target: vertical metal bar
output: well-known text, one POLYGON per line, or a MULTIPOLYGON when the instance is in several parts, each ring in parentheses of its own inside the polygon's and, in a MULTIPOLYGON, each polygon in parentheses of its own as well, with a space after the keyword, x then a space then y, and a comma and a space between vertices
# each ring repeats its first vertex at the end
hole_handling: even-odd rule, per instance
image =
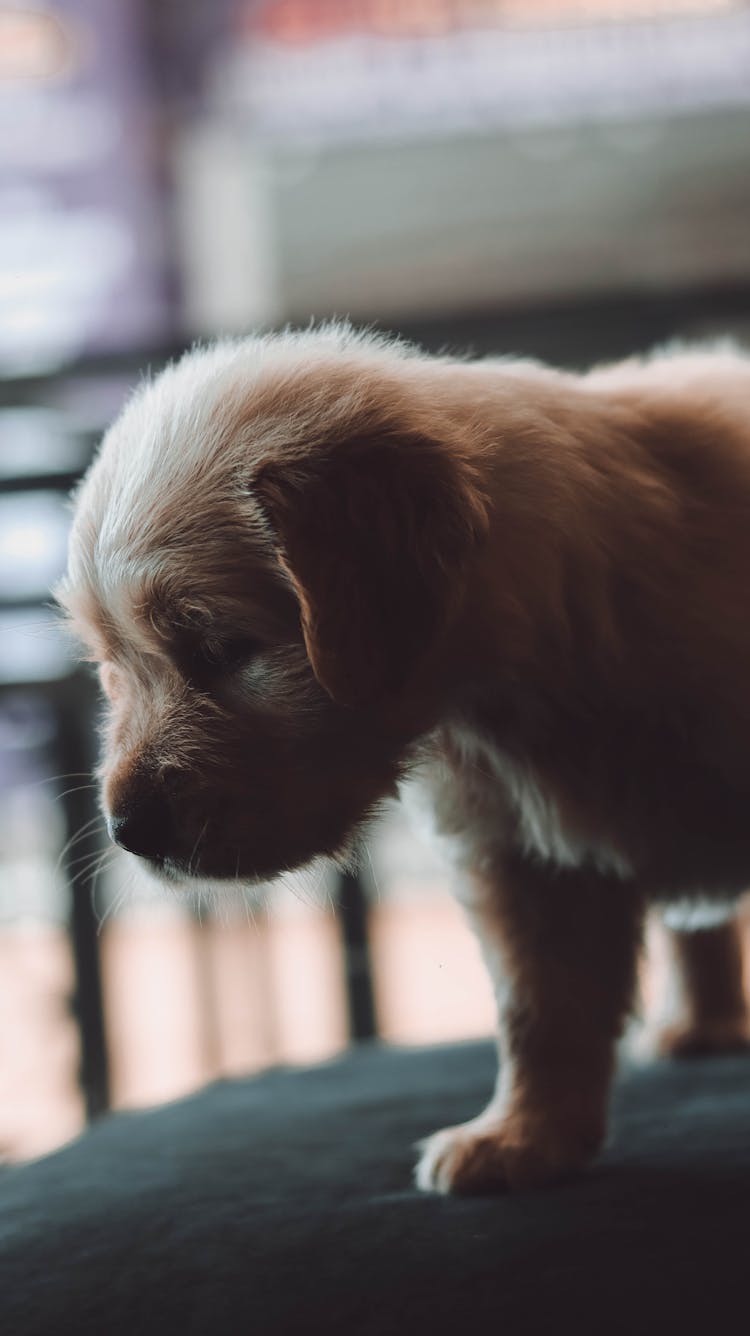
POLYGON ((349 1017, 350 1038, 354 1041, 368 1040, 376 1036, 377 1028, 368 927, 367 901, 360 877, 354 873, 343 872, 339 874, 337 892, 338 913, 343 944, 345 978, 349 1017))
POLYGON ((91 822, 88 832, 65 855, 63 863, 71 890, 71 911, 70 930, 75 972, 73 1007, 79 1030, 81 1048, 80 1080, 89 1120, 109 1107, 109 1070, 104 1020, 97 918, 86 853, 93 858, 104 846, 97 799, 93 784, 86 784, 85 776, 93 770, 93 707, 89 684, 77 676, 62 685, 58 711, 58 749, 62 774, 83 775, 63 798, 68 840, 91 822))

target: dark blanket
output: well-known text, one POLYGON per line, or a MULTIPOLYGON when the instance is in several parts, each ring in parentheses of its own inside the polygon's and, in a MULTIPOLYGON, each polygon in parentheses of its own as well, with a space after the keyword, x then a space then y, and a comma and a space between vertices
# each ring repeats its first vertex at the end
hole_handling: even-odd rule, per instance
POLYGON ((386 1336, 390 1333, 588 1334, 601 1336, 704 1331, 710 1336, 745 1328, 750 1321, 750 1058, 658 1065, 620 1076, 609 1148, 586 1177, 553 1188, 493 1199, 449 1199, 421 1195, 411 1187, 412 1143, 437 1127, 476 1114, 491 1088, 495 1058, 487 1045, 420 1051, 360 1050, 324 1068, 219 1084, 182 1102, 150 1112, 108 1117, 70 1147, 33 1165, 5 1169, 0 1176, 0 1331, 6 1336, 125 1336, 232 1336, 310 1333, 386 1336))

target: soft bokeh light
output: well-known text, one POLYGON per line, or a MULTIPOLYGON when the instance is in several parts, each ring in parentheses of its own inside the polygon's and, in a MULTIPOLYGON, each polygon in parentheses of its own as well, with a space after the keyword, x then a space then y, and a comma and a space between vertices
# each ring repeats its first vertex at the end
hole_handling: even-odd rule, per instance
POLYGON ((69 516, 65 500, 56 493, 39 492, 14 494, 0 498, 0 601, 40 600, 47 597, 50 587, 61 575, 66 561, 69 516))

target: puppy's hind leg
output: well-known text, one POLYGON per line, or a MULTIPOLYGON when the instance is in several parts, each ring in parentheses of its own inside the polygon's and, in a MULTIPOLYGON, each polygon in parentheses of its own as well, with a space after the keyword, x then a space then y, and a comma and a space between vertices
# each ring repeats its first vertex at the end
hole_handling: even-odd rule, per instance
POLYGON ((467 890, 467 908, 492 977, 498 1005, 500 1071, 495 1094, 486 1110, 471 1122, 436 1133, 424 1143, 416 1177, 420 1188, 445 1192, 480 1193, 539 1184, 579 1169, 599 1148, 605 1136, 608 1095, 618 1039, 633 998, 643 915, 642 897, 634 886, 586 870, 560 871, 520 860, 504 861, 494 874, 474 878, 467 890))
POLYGON ((655 1039, 656 1052, 666 1056, 685 1057, 739 1051, 750 1048, 750 1017, 743 976, 743 947, 740 923, 736 917, 714 926, 695 930, 680 930, 664 927, 673 995, 677 997, 678 1017, 658 1030, 655 1039))

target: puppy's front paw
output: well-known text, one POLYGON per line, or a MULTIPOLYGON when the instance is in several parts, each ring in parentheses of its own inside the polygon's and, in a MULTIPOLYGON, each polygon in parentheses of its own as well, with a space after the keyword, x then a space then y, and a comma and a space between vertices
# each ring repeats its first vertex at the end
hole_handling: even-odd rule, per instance
POLYGON ((598 1147, 601 1138, 580 1136, 565 1138, 539 1129, 527 1134, 517 1124, 480 1118, 468 1123, 439 1131, 420 1144, 422 1154, 415 1171, 416 1184, 421 1190, 473 1195, 488 1194, 540 1185, 571 1173, 582 1167, 598 1147))
POLYGON ((743 1052, 750 1048, 750 1024, 746 1015, 727 1019, 697 1023, 676 1024, 662 1028, 655 1036, 654 1048, 659 1056, 682 1058, 743 1052))

